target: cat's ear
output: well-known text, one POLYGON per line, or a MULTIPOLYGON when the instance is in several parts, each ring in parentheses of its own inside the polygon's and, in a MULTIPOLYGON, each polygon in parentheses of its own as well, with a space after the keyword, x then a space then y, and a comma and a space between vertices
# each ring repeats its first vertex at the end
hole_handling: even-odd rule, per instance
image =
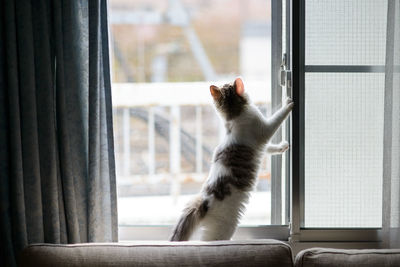
POLYGON ((216 86, 215 85, 211 85, 210 87, 210 91, 212 96, 215 100, 219 99, 221 95, 220 89, 216 86))
POLYGON ((244 85, 242 79, 239 77, 235 79, 234 85, 236 93, 241 96, 243 95, 245 90, 244 89, 244 85))

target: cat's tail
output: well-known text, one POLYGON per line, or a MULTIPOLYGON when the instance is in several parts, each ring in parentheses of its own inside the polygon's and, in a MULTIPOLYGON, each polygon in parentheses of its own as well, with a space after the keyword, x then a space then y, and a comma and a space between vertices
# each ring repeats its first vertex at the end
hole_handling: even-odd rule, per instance
POLYGON ((188 205, 183 211, 183 213, 179 219, 178 223, 174 227, 170 241, 185 241, 189 239, 197 225, 198 225, 201 219, 206 215, 208 208, 208 200, 204 199, 200 196, 199 196, 194 199, 188 205))

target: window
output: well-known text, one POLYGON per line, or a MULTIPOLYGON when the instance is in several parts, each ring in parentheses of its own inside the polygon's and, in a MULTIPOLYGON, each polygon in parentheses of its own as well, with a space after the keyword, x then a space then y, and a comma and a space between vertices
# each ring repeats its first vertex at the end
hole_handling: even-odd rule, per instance
POLYGON ((292 143, 293 163, 292 220, 291 237, 297 241, 353 242, 364 241, 358 247, 376 246, 382 239, 382 223, 384 127, 385 73, 386 38, 388 1, 341 1, 322 1, 306 0, 293 3, 298 12, 293 13, 293 83, 297 85, 293 93, 297 108, 293 114, 293 138, 292 143))
MULTIPOLYGON (((271 5, 271 1, 259 0, 244 1, 236 0, 217 0, 213 1, 191 0, 152 1, 146 0, 127 1, 121 0, 111 0, 110 8, 113 90, 114 127, 118 193, 118 210, 121 239, 141 239, 139 231, 161 231, 152 238, 163 239, 171 231, 167 228, 175 223, 183 207, 193 195, 199 192, 202 183, 207 177, 212 153, 225 131, 214 111, 208 89, 211 84, 219 85, 233 81, 237 75, 243 76, 246 89, 264 114, 269 114, 280 105, 282 96, 276 77, 271 82, 271 66, 278 69, 281 63, 282 23, 282 5, 271 5), (279 11, 275 16, 275 44, 271 36, 271 7, 279 11), (271 60, 271 49, 275 49, 277 58, 271 60), (136 236, 129 235, 133 231, 136 236)), ((266 231, 260 226, 273 225, 287 225, 289 213, 288 177, 286 169, 288 158, 266 156, 263 161, 258 183, 242 220, 242 228, 238 236, 253 236, 252 231, 266 231)), ((283 132, 274 137, 279 140, 287 131, 284 126, 283 132)), ((287 236, 287 227, 283 231, 287 236)))
POLYGON ((264 113, 271 114, 280 104, 282 99, 291 94, 295 102, 295 108, 290 118, 274 138, 290 140, 291 150, 282 157, 265 157, 258 184, 241 225, 236 234, 236 238, 275 238, 299 242, 333 242, 335 247, 342 241, 360 242, 357 247, 375 247, 382 238, 382 213, 385 101, 386 97, 385 74, 388 17, 388 0, 303 0, 299 1, 229 0, 203 1, 199 0, 135 1, 111 0, 111 10, 113 65, 113 93, 119 205, 119 218, 121 239, 146 239, 149 232, 153 233, 150 239, 165 239, 187 200, 198 191, 207 174, 212 152, 224 130, 211 106, 208 88, 210 84, 232 81, 237 74, 242 75, 253 99, 264 113))
POLYGON ((382 226, 382 176, 384 93, 384 74, 371 70, 375 66, 385 66, 386 26, 387 1, 319 1, 307 0, 305 10, 306 21, 305 30, 305 146, 305 227, 362 227, 377 228, 382 226), (351 71, 344 71, 343 65, 347 67, 351 71))

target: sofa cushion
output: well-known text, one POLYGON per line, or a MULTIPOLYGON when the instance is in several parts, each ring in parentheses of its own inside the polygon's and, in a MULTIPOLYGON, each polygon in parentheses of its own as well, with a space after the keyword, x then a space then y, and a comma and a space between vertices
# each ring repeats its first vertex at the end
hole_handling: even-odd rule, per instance
POLYGON ((392 266, 400 266, 400 249, 367 249, 359 250, 339 249, 317 248, 312 248, 301 251, 296 257, 295 262, 295 267, 312 267, 316 266, 323 267, 346 266, 350 267, 369 266, 377 267, 383 266, 387 267, 392 266))
POLYGON ((95 243, 64 245, 52 244, 33 244, 25 248, 20 256, 20 266, 54 266, 58 267, 71 266, 244 266, 248 267, 253 266, 276 266, 289 267, 293 265, 291 248, 286 244, 282 242, 274 240, 250 240, 248 241, 224 241, 202 242, 198 241, 178 242, 165 242, 161 241, 145 242, 113 243, 95 243))

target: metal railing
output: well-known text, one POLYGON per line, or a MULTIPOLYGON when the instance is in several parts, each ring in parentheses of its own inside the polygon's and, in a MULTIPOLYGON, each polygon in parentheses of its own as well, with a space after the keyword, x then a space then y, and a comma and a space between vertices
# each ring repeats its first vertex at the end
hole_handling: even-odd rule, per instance
MULTIPOLYGON (((209 162, 214 148, 206 144, 203 139, 203 129, 211 125, 204 125, 204 122, 209 122, 211 118, 204 117, 204 109, 212 106, 212 100, 209 94, 209 89, 210 82, 190 82, 186 83, 132 83, 122 84, 114 83, 112 90, 114 113, 119 113, 121 124, 115 131, 120 131, 116 136, 117 149, 119 157, 117 157, 119 169, 117 171, 119 185, 130 185, 148 183, 155 184, 161 181, 167 181, 171 183, 169 194, 175 197, 179 196, 182 182, 189 177, 196 182, 201 182, 205 179, 208 172, 209 162), (133 117, 142 121, 147 125, 147 141, 147 173, 138 173, 131 169, 131 156, 134 145, 131 141, 131 130, 135 127, 130 120, 133 117), (167 173, 156 173, 156 135, 162 136, 168 142, 169 160, 169 169, 167 173), (182 106, 193 106, 194 115, 194 132, 188 133, 182 126, 182 106), (194 172, 189 173, 182 171, 181 164, 182 153, 184 158, 192 160, 194 172), (168 107, 169 115, 158 111, 158 107, 168 107)), ((248 82, 246 87, 257 89, 251 92, 253 102, 265 104, 270 102, 266 82, 248 82)), ((224 136, 224 126, 219 121, 217 133, 219 140, 224 136)), ((215 84, 223 84, 222 81, 215 84)))

